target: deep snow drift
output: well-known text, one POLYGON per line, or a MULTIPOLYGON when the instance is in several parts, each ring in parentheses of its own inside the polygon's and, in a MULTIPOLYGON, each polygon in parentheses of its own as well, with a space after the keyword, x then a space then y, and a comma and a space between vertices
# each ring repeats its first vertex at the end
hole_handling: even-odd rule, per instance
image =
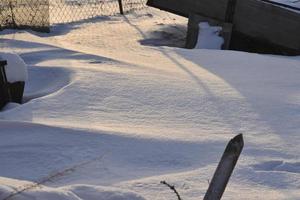
POLYGON ((202 199, 221 155, 228 140, 236 134, 242 132, 245 137, 245 148, 224 195, 224 199, 300 199, 300 152, 299 148, 300 114, 300 57, 289 57, 253 54, 242 52, 211 50, 188 50, 160 45, 181 47, 184 43, 186 20, 166 13, 148 9, 143 12, 121 17, 101 18, 84 23, 55 26, 50 34, 40 34, 28 31, 3 31, 0 36, 0 51, 13 51, 21 56, 28 65, 29 78, 25 89, 25 104, 10 106, 0 113, 0 161, 0 193, 1 198, 32 184, 26 181, 42 183, 42 187, 34 187, 11 198, 21 200, 35 197, 39 199, 144 199, 175 199, 174 194, 159 182, 165 180, 174 184, 184 199, 202 199))

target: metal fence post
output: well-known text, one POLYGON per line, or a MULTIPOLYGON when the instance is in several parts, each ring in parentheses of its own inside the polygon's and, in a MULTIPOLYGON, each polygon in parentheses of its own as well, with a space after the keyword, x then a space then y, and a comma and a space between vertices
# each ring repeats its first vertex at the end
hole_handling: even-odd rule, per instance
POLYGON ((123 9, 123 5, 122 0, 118 0, 120 12, 121 15, 124 15, 123 9))

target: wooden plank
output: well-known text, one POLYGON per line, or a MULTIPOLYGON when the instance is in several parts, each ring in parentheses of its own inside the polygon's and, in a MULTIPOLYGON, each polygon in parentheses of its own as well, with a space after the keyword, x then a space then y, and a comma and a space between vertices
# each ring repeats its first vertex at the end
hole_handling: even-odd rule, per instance
POLYGON ((234 31, 238 32, 251 37, 267 41, 273 44, 281 46, 300 51, 300 14, 285 8, 282 8, 272 4, 260 1, 254 0, 240 0, 237 2, 236 9, 234 19, 234 31))
POLYGON ((9 103, 9 96, 8 85, 6 76, 5 71, 5 66, 7 63, 6 61, 2 60, 0 60, 0 110, 5 106, 8 101, 9 103))
MULTIPOLYGON (((269 0, 197 0, 148 0, 148 5, 176 14, 188 17, 191 12, 217 21, 233 23, 233 44, 229 47, 239 51, 241 49, 236 49, 237 46, 254 46, 258 52, 271 53, 277 52, 281 54, 294 55, 300 55, 300 12, 294 9, 283 7, 273 3, 269 0), (247 40, 237 41, 240 39, 235 39, 235 36, 241 36, 247 40), (235 45, 240 43, 245 43, 242 45, 235 45), (247 44, 247 41, 254 41, 247 44)), ((187 42, 187 47, 191 48, 195 42, 193 40, 191 43, 187 42)), ((189 35, 196 35, 196 31, 192 31, 189 35)))
POLYGON ((5 60, 0 60, 0 66, 3 67, 6 65, 7 65, 7 61, 5 60))
POLYGON ((226 10, 225 22, 230 23, 232 23, 234 18, 235 11, 237 0, 228 0, 228 4, 226 10))
POLYGON ((220 162, 214 174, 213 178, 211 182, 204 198, 204 200, 220 200, 225 190, 227 184, 234 169, 238 159, 242 151, 244 145, 243 136, 242 134, 237 135, 237 136, 230 140, 224 152, 220 162))
POLYGON ((217 20, 225 21, 226 15, 226 11, 228 4, 228 0, 148 0, 147 5, 150 6, 176 14, 186 17, 189 17, 190 12, 191 13, 195 13, 199 14, 216 19, 217 20))

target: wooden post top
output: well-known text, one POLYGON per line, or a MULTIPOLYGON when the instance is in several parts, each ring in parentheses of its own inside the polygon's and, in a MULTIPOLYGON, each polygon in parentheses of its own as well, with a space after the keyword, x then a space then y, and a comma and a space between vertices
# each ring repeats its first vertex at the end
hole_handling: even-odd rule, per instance
POLYGON ((7 65, 7 61, 5 60, 0 60, 0 66, 4 66, 7 65))

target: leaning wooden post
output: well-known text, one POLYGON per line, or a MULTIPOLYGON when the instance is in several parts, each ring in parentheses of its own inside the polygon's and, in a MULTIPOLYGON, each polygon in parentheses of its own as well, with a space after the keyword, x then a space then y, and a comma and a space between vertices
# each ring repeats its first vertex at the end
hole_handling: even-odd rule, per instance
POLYGON ((121 15, 124 15, 123 9, 123 5, 122 0, 118 0, 120 12, 121 15))
POLYGON ((224 152, 220 162, 214 174, 213 178, 205 195, 204 200, 220 200, 225 190, 227 184, 233 171, 239 157, 242 151, 244 145, 243 136, 242 134, 237 135, 237 136, 230 140, 224 152))
POLYGON ((5 66, 7 65, 7 61, 5 60, 0 60, 0 110, 10 101, 11 97, 10 92, 8 88, 8 83, 5 70, 5 66))

